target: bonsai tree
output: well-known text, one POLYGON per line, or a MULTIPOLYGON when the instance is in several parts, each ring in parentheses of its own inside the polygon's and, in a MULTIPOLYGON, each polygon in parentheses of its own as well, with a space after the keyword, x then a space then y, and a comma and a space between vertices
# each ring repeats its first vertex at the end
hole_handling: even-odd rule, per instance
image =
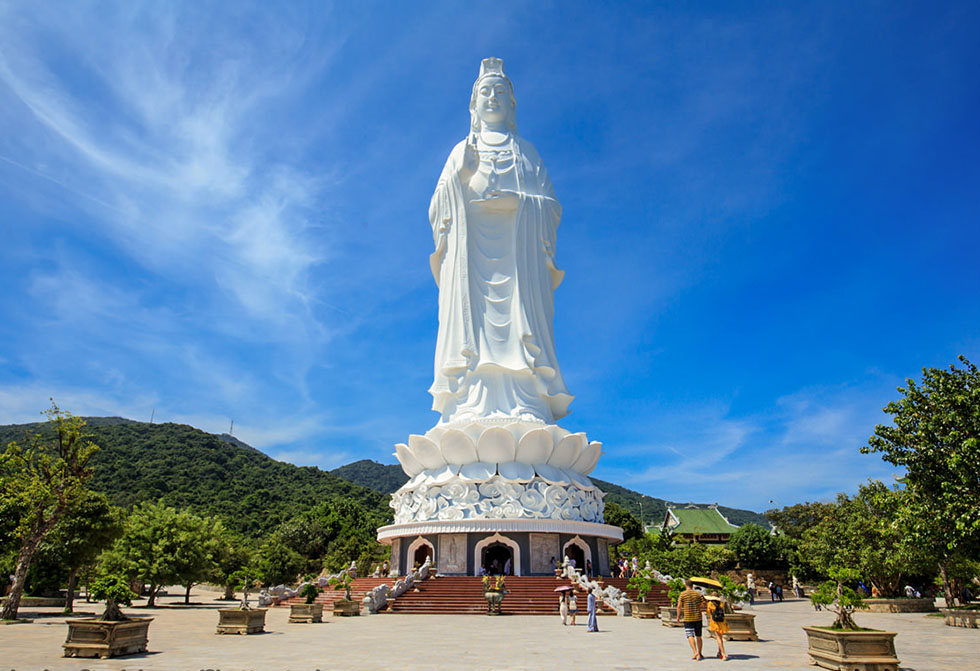
POLYGON ((660 583, 646 571, 642 571, 630 578, 628 583, 628 587, 636 589, 638 593, 639 601, 646 602, 646 596, 652 589, 655 584, 660 583))
POLYGON ((330 579, 329 584, 333 585, 334 590, 339 590, 343 589, 345 593, 344 598, 345 601, 351 601, 351 587, 352 579, 346 570, 341 576, 334 577, 330 579))
POLYGON ((248 594, 255 581, 261 579, 257 574, 256 569, 249 569, 243 568, 233 572, 227 580, 236 585, 237 589, 242 590, 242 596, 240 609, 247 610, 251 608, 248 602, 248 594))
POLYGON ((831 628, 837 630, 849 630, 853 631, 862 630, 854 622, 852 616, 853 611, 861 607, 863 602, 859 594, 852 588, 844 583, 858 579, 858 572, 854 570, 836 567, 829 571, 831 579, 827 581, 811 594, 811 602, 816 606, 825 606, 832 612, 836 613, 837 617, 831 628))
POLYGON ((718 579, 722 586, 718 591, 725 600, 726 604, 726 610, 731 612, 734 604, 747 601, 749 597, 747 587, 736 582, 729 577, 721 574, 718 579))
POLYGON ((104 612, 98 619, 102 621, 121 621, 129 619, 121 612, 119 605, 130 606, 133 598, 137 596, 130 588, 126 580, 118 575, 108 575, 91 584, 90 593, 96 600, 105 600, 106 608, 104 612))
POLYGON ((304 598, 306 604, 313 604, 317 596, 320 594, 321 590, 312 582, 307 582, 300 590, 298 595, 304 598))
POLYGON ((676 607, 681 593, 685 588, 684 581, 679 578, 673 578, 668 583, 669 590, 668 595, 672 606, 676 607))

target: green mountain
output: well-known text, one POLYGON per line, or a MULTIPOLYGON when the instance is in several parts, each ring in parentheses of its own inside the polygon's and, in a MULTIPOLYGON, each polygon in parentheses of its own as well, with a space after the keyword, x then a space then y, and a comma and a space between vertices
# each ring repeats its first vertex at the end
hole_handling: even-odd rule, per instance
POLYGON ((409 480, 400 465, 384 465, 372 460, 365 459, 350 463, 330 471, 331 474, 358 485, 372 489, 382 494, 389 494, 395 491, 409 480))
MULTIPOLYGON (((91 487, 106 494, 114 504, 127 507, 146 500, 158 500, 175 507, 186 507, 198 513, 221 516, 227 525, 249 537, 259 538, 273 531, 282 523, 322 502, 350 497, 387 520, 391 519, 388 497, 314 467, 301 467, 277 461, 229 435, 218 436, 184 425, 168 423, 152 424, 117 418, 86 418, 87 429, 100 449, 93 458, 94 472, 91 487)), ((0 446, 12 440, 23 441, 26 434, 45 430, 45 424, 0 425, 0 446)))
MULTIPOLYGON (((87 428, 100 448, 93 459, 95 470, 91 488, 104 492, 115 505, 128 507, 146 500, 158 500, 175 507, 186 507, 200 514, 219 515, 231 527, 249 537, 259 538, 318 503, 347 497, 355 499, 365 508, 390 521, 392 515, 387 496, 409 480, 399 465, 386 465, 364 459, 327 472, 315 467, 301 467, 275 460, 255 448, 227 434, 214 435, 189 426, 170 423, 152 424, 115 417, 88 417, 87 428)), ((606 493, 606 501, 615 502, 640 519, 650 526, 662 522, 668 505, 679 505, 594 478, 595 484, 606 493)), ((12 440, 23 441, 26 434, 44 430, 44 423, 0 426, 0 446, 12 440)), ((756 512, 719 506, 719 510, 735 525, 754 522, 768 528, 765 518, 756 512)))
MULTIPOLYGON (((605 500, 620 505, 648 525, 659 525, 664 519, 668 506, 676 507, 690 505, 686 503, 676 503, 645 495, 609 482, 591 478, 594 483, 606 494, 605 500)), ((331 473, 359 485, 373 489, 386 495, 396 490, 409 480, 399 465, 386 465, 370 460, 361 460, 335 469, 331 473)), ((752 511, 727 507, 718 505, 718 510, 733 524, 741 526, 749 521, 769 529, 769 524, 762 514, 752 511)), ((694 504, 701 508, 706 508, 709 504, 694 504)))

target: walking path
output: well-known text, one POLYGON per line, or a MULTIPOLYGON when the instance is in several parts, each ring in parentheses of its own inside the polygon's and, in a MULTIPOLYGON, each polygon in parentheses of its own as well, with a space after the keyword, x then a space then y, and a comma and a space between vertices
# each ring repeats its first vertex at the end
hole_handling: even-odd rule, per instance
MULTIPOLYGON (((600 634, 586 633, 583 616, 578 627, 562 627, 557 616, 386 615, 350 618, 325 617, 322 625, 287 624, 288 608, 269 609, 265 634, 249 636, 215 635, 216 609, 228 604, 212 600, 219 595, 201 589, 191 595, 196 605, 181 607, 177 597, 163 597, 160 609, 126 608, 128 614, 155 617, 149 629, 149 653, 108 660, 63 658, 60 651, 68 628, 55 608, 22 609, 22 617, 36 617, 32 623, 0 626, 0 671, 150 671, 234 671, 358 669, 397 670, 543 670, 579 668, 622 671, 646 669, 732 669, 754 671, 763 669, 810 670, 802 624, 831 624, 831 613, 815 613, 807 601, 759 602, 748 612, 755 612, 761 642, 726 642, 731 661, 723 662, 708 656, 703 662, 693 662, 682 629, 663 627, 659 621, 604 616, 599 620, 600 634)), ((980 668, 980 630, 945 627, 941 618, 917 614, 867 614, 855 616, 861 626, 899 631, 896 644, 903 671, 941 671, 980 668)), ((79 600, 75 608, 95 612, 101 608, 79 600)), ((705 640, 705 655, 716 653, 715 643, 705 640)))

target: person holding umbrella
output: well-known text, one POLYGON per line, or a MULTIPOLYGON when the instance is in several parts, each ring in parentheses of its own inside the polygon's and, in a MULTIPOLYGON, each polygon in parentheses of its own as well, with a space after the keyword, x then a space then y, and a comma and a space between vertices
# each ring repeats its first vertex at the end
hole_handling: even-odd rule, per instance
POLYGON ((561 620, 563 625, 567 625, 569 613, 569 604, 568 595, 574 589, 568 585, 564 585, 555 589, 555 592, 559 593, 559 609, 561 620))

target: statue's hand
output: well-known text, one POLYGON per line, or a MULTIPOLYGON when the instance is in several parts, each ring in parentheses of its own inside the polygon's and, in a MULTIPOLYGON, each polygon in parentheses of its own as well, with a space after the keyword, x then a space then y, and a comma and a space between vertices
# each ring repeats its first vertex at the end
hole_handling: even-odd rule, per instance
POLYGON ((464 148, 464 154, 462 162, 458 171, 459 178, 466 185, 472 177, 477 172, 479 165, 479 154, 474 142, 468 141, 464 148))
POLYGON ((485 193, 485 198, 472 201, 479 204, 486 210, 494 212, 511 212, 516 210, 520 201, 520 194, 514 191, 508 190, 492 190, 485 193))

